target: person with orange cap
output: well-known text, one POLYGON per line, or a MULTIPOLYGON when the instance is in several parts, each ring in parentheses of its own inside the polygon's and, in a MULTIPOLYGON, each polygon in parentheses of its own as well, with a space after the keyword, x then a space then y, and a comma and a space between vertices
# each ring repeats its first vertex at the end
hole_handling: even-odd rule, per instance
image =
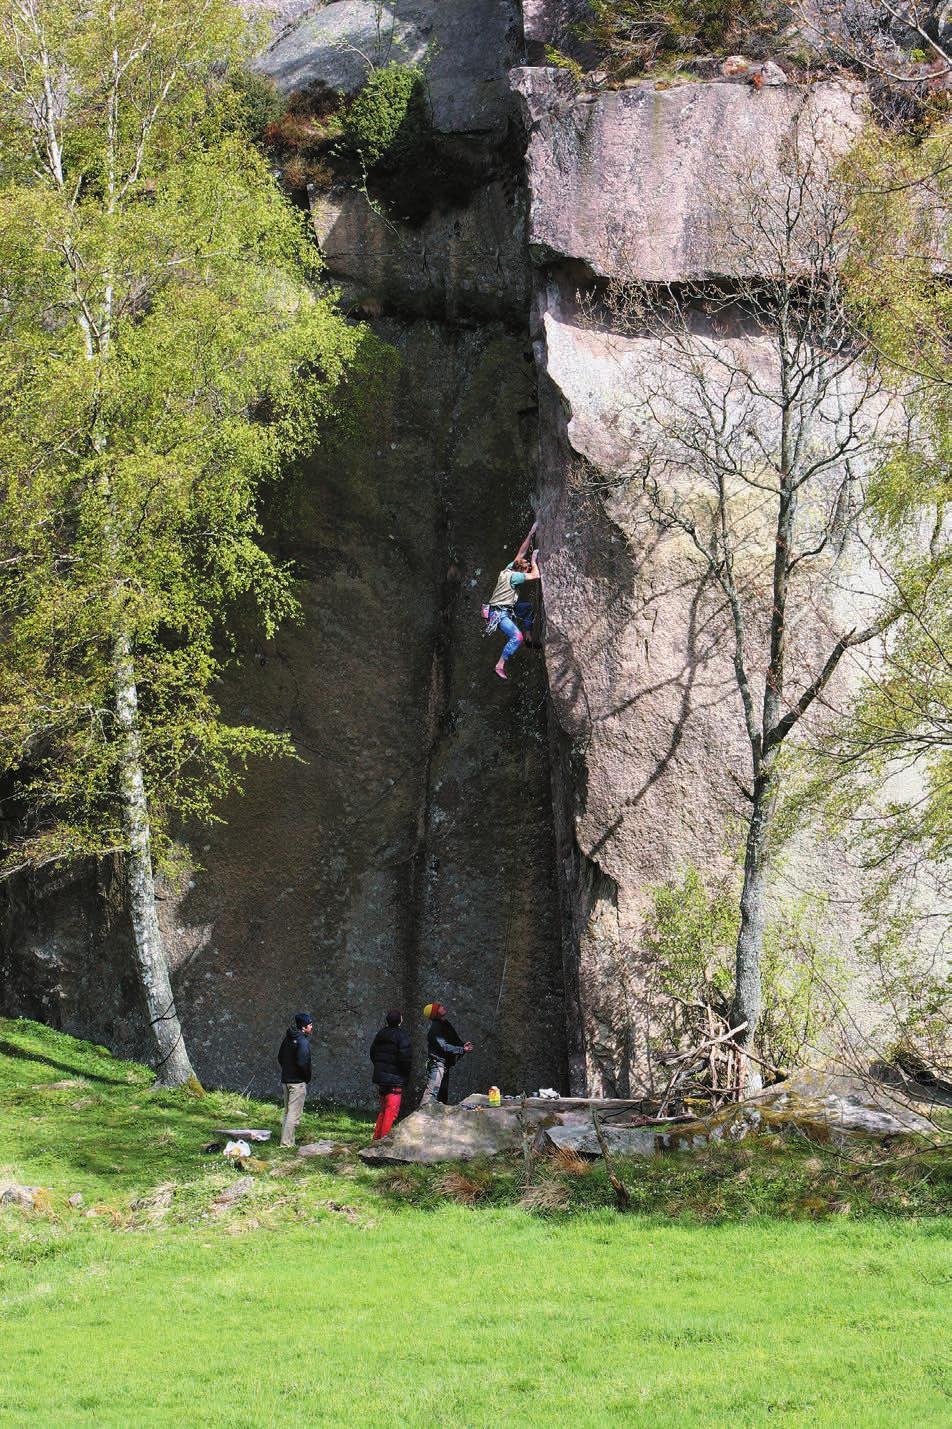
POLYGON ((430 1022, 427 1040, 427 1080, 421 1107, 437 1101, 447 1104, 448 1100, 449 1071, 462 1056, 475 1050, 471 1042, 462 1042, 457 1032, 447 1018, 447 1009, 440 1002, 432 1002, 425 1005, 423 1012, 430 1022))

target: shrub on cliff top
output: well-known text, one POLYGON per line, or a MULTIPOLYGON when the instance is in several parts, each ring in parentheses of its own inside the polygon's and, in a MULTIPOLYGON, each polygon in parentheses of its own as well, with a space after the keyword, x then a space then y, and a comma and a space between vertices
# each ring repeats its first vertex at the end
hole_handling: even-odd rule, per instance
POLYGON ((365 171, 385 163, 389 166, 403 165, 425 143, 430 127, 423 68, 391 62, 384 67, 374 70, 350 106, 344 128, 344 143, 347 149, 358 157, 365 171))
POLYGON ((768 50, 789 17, 789 7, 778 0, 591 0, 591 17, 578 27, 582 37, 597 46, 613 79, 620 80, 651 68, 657 61, 679 55, 743 53, 756 56, 768 50))

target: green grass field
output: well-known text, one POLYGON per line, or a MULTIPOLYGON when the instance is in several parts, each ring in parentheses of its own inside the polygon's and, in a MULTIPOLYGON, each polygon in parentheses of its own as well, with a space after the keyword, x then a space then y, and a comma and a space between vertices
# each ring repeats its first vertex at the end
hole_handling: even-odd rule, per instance
MULTIPOLYGON (((0 1211, 0 1423, 268 1425, 291 1421, 339 1425, 628 1425, 944 1425, 952 1421, 952 1257, 945 1167, 915 1159, 890 1176, 773 1144, 623 1168, 646 1212, 619 1217, 600 1168, 578 1174, 540 1163, 527 1190, 522 1165, 369 1171, 344 1150, 330 1163, 308 1163, 267 1148, 249 1194, 228 1210, 211 1204, 237 1173, 200 1150, 211 1128, 231 1120, 274 1125, 275 1108, 230 1096, 153 1093, 145 1070, 30 1023, 0 1023, 0 1178, 49 1187, 40 1211, 0 1211)), ((369 1134, 362 1118, 328 1109, 308 1116, 305 1129, 353 1146, 369 1134)))

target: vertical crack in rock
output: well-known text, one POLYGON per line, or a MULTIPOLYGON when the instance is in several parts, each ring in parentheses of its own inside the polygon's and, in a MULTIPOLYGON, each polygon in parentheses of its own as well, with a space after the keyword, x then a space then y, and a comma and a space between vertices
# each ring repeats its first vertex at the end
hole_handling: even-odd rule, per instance
MULTIPOLYGON (((431 860, 435 857, 432 838, 433 774, 438 745, 445 728, 450 682, 449 657, 455 599, 458 585, 451 557, 450 515, 446 503, 445 484, 442 475, 446 468, 446 443, 436 442, 438 449, 434 465, 434 483, 439 503, 437 521, 439 533, 435 556, 443 572, 434 614, 426 700, 422 723, 421 738, 425 754, 421 772, 415 841, 410 863, 410 893, 404 932, 403 1003, 412 1018, 427 998, 421 983, 421 947, 425 934, 428 891, 431 875, 431 860)), ((425 1054, 417 1039, 415 1074, 421 1075, 425 1054)), ((451 441, 454 428, 451 421, 447 428, 447 436, 451 441)))

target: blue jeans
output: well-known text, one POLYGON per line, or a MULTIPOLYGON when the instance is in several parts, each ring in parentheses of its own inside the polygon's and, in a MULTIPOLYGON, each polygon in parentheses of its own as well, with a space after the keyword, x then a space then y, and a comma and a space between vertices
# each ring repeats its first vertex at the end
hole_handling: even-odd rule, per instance
POLYGON ((500 619, 498 627, 508 638, 502 652, 501 659, 506 662, 517 651, 523 640, 523 634, 516 622, 520 621, 524 627, 525 635, 530 635, 533 627, 534 613, 532 603, 527 601, 517 601, 512 608, 512 618, 508 615, 503 615, 500 619))

